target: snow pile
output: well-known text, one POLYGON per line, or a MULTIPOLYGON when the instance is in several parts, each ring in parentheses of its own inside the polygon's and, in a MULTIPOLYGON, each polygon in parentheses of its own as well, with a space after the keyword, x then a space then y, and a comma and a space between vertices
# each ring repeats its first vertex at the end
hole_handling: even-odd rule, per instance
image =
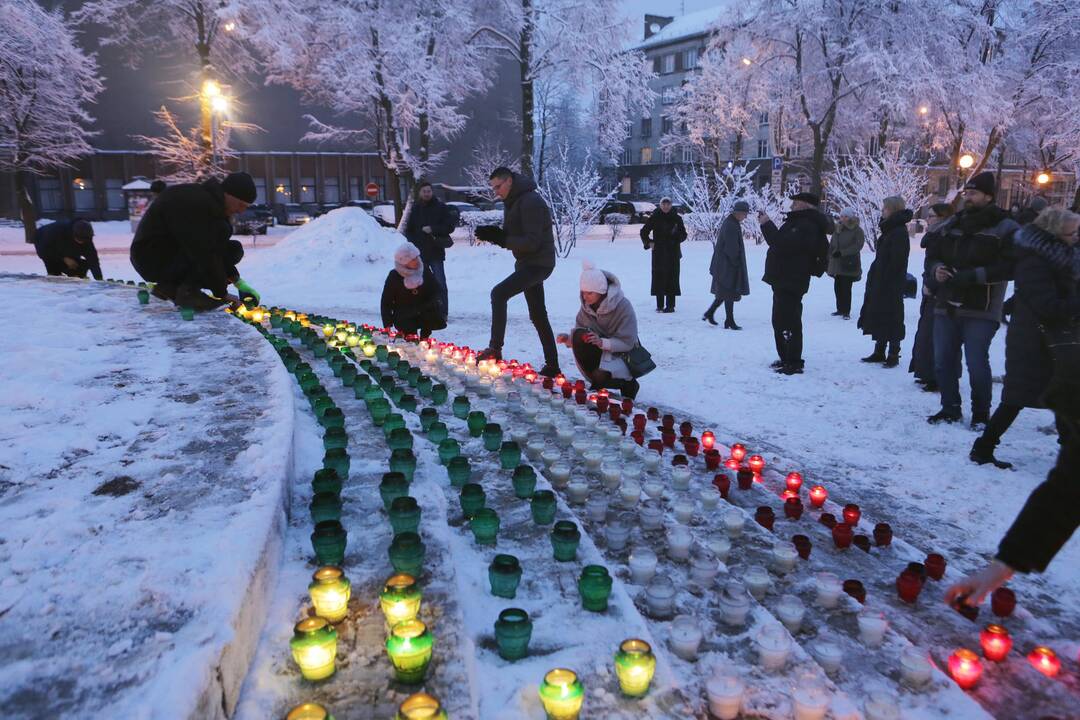
MULTIPOLYGON (((272 284, 275 292, 296 300, 309 296, 312 289, 317 286, 330 295, 381 290, 386 273, 393 265, 393 251, 405 239, 400 235, 379 225, 377 221, 360 208, 343 207, 326 214, 300 228, 276 245, 258 253, 250 253, 240 267, 243 276, 257 287, 272 284)), ((266 303, 283 304, 283 299, 267 296, 266 303)))

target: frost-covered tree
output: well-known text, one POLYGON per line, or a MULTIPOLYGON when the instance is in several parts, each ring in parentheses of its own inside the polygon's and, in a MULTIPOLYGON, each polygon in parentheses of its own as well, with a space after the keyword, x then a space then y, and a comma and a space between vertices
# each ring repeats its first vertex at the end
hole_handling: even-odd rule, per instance
POLYGON ((630 38, 630 24, 619 0, 497 0, 497 11, 487 14, 488 20, 480 25, 472 37, 472 46, 507 54, 518 66, 522 90, 520 116, 522 139, 522 170, 532 175, 536 146, 536 92, 538 83, 558 78, 579 92, 590 93, 589 124, 597 129, 596 143, 602 158, 612 160, 618 156, 623 142, 628 135, 630 119, 641 115, 653 103, 653 94, 647 84, 653 73, 642 53, 624 51, 624 42, 630 38))
POLYGON ((0 112, 0 171, 13 173, 26 240, 32 242, 37 213, 27 187, 29 176, 40 175, 71 164, 78 158, 91 152, 89 127, 92 121, 88 108, 102 88, 95 57, 79 48, 74 30, 59 11, 48 12, 31 0, 4 0, 0 5, 0 112))
POLYGON ((704 164, 691 165, 688 170, 676 170, 672 193, 675 202, 689 207, 691 212, 683 218, 691 240, 705 240, 715 243, 724 220, 731 213, 735 202, 741 200, 746 201, 752 210, 742 225, 744 237, 759 244, 763 239, 756 218, 757 212, 766 212, 777 224, 790 205, 787 195, 795 191, 795 186, 789 186, 785 195, 775 195, 768 184, 756 190, 753 178, 745 163, 736 164, 729 162, 719 170, 704 164))
POLYGON ((490 69, 481 51, 466 42, 477 26, 475 3, 436 0, 235 0, 252 26, 251 41, 264 52, 268 81, 294 86, 309 100, 332 108, 336 118, 309 117, 312 129, 305 138, 310 141, 357 141, 374 144, 386 168, 398 178, 392 192, 400 205, 401 183, 409 190, 416 179, 426 175, 443 160, 444 152, 434 150, 435 143, 450 140, 461 132, 468 119, 460 109, 467 96, 484 91, 490 82, 490 69))
POLYGON ((889 153, 883 153, 876 156, 861 154, 841 158, 833 157, 831 162, 832 168, 828 175, 829 200, 834 210, 849 208, 854 210, 866 234, 868 243, 873 250, 876 237, 875 230, 881 217, 882 202, 888 197, 899 196, 903 198, 907 208, 915 212, 925 205, 929 198, 927 191, 926 168, 889 153))
POLYGON ((235 129, 251 131, 261 129, 251 124, 236 124, 223 120, 214 126, 213 151, 208 157, 203 146, 201 129, 197 127, 184 131, 180 126, 177 117, 163 105, 154 115, 164 134, 157 136, 136 135, 132 138, 151 150, 159 162, 169 170, 161 177, 171 183, 193 182, 227 174, 228 160, 236 156, 230 145, 231 132, 235 129))
POLYGON ((557 253, 565 258, 575 246, 578 239, 596 222, 605 203, 614 195, 615 189, 603 194, 601 187, 601 176, 595 163, 589 155, 580 163, 572 161, 568 148, 564 145, 558 149, 556 160, 549 164, 544 181, 537 189, 551 210, 557 253))
POLYGON ((498 198, 490 188, 489 183, 490 174, 496 167, 506 167, 515 172, 520 172, 520 158, 502 147, 499 141, 490 137, 483 137, 472 149, 470 162, 462 171, 466 181, 475 194, 490 202, 495 202, 498 198))

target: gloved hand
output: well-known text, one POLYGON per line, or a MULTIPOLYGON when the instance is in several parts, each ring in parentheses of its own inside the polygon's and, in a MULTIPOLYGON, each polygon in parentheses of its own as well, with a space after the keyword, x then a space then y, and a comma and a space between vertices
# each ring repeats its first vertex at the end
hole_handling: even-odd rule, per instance
POLYGON ((977 280, 977 275, 975 270, 971 269, 965 269, 957 272, 953 278, 953 281, 956 285, 963 286, 974 284, 977 280))
POLYGON ((260 301, 260 295, 254 288, 241 278, 239 278, 233 283, 239 292, 241 298, 249 296, 253 298, 257 305, 260 301))
POLYGON ((475 237, 481 241, 490 243, 501 247, 505 247, 505 232, 502 228, 492 225, 478 226, 475 231, 475 237))
POLYGON ((840 258, 842 253, 838 250, 832 253, 832 257, 835 258, 840 258))

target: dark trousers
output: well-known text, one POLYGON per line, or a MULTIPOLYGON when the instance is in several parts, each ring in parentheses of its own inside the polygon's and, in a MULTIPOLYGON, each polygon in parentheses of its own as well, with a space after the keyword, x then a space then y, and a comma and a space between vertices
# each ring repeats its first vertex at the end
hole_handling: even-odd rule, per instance
POLYGON ((656 306, 658 310, 671 309, 675 309, 675 301, 676 295, 672 294, 668 295, 656 295, 656 306))
POLYGON ((961 399, 959 387, 959 356, 962 349, 969 376, 972 412, 989 414, 992 396, 992 378, 989 360, 989 346, 998 328, 998 322, 991 320, 961 317, 938 313, 934 319, 934 339, 935 369, 943 409, 958 412, 961 408, 961 399))
POLYGON ((735 301, 731 299, 721 301, 717 296, 713 302, 705 313, 705 316, 712 318, 721 304, 723 304, 725 308, 726 320, 730 322, 734 322, 733 313, 734 303, 735 301))
POLYGON ((513 273, 493 288, 491 292, 492 316, 491 333, 489 347, 500 352, 504 343, 507 318, 507 303, 512 297, 523 293, 529 310, 529 316, 538 334, 543 350, 545 362, 550 365, 558 366, 558 359, 555 338, 547 315, 543 283, 552 272, 553 268, 529 266, 516 267, 513 273))
POLYGON ((781 361, 787 364, 802 365, 803 336, 802 321, 802 294, 785 290, 774 289, 773 295, 772 318, 772 323, 778 356, 781 361))
POLYGON ((85 278, 89 270, 89 264, 85 261, 81 259, 76 259, 77 265, 76 269, 72 270, 66 265, 62 259, 57 260, 43 260, 46 270, 47 275, 54 276, 64 276, 81 278, 85 278))
MULTIPOLYGON (((995 410, 991 416, 982 435, 983 439, 996 446, 1018 416, 1023 407, 1002 402, 995 410)), ((1070 429, 1063 415, 1055 414, 1055 421, 1059 437, 1058 442, 1063 445, 1066 441, 1070 429)))
MULTIPOLYGON (((158 259, 152 264, 141 261, 132 254, 132 263, 138 273, 148 282, 163 283, 179 286, 184 285, 199 289, 210 289, 212 279, 208 277, 201 266, 194 264, 182 251, 177 251, 169 257, 158 259)), ((232 282, 239 278, 239 273, 236 267, 245 255, 242 242, 230 239, 221 243, 218 249, 225 271, 226 280, 232 282)))
POLYGON ((924 296, 920 308, 920 316, 912 348, 909 371, 915 375, 916 379, 925 382, 936 382, 933 333, 935 315, 933 298, 924 296))
POLYGON ((596 381, 594 376, 597 372, 601 361, 603 352, 601 348, 584 341, 584 336, 592 331, 577 327, 572 333, 572 349, 576 362, 584 374, 596 381))
POLYGON ((443 260, 425 260, 433 275, 439 283, 439 291, 438 295, 442 314, 444 319, 448 318, 448 291, 443 260))
POLYGON ((849 276, 836 276, 834 279, 834 291, 836 303, 836 311, 842 315, 849 316, 851 312, 852 292, 852 286, 856 278, 849 276))

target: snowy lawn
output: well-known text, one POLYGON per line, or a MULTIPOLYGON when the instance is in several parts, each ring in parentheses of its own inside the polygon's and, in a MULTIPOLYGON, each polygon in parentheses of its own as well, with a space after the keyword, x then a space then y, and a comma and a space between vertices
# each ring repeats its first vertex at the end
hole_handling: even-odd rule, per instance
POLYGON ((219 717, 233 707, 266 611, 268 591, 279 560, 286 474, 292 451, 293 413, 288 380, 275 355, 255 334, 238 333, 227 317, 215 315, 184 324, 173 307, 159 301, 139 307, 134 288, 63 279, 44 280, 0 275, 0 318, 7 329, 1 342, 0 390, 5 408, 0 420, 0 655, 5 661, 0 696, 9 717, 219 717))

